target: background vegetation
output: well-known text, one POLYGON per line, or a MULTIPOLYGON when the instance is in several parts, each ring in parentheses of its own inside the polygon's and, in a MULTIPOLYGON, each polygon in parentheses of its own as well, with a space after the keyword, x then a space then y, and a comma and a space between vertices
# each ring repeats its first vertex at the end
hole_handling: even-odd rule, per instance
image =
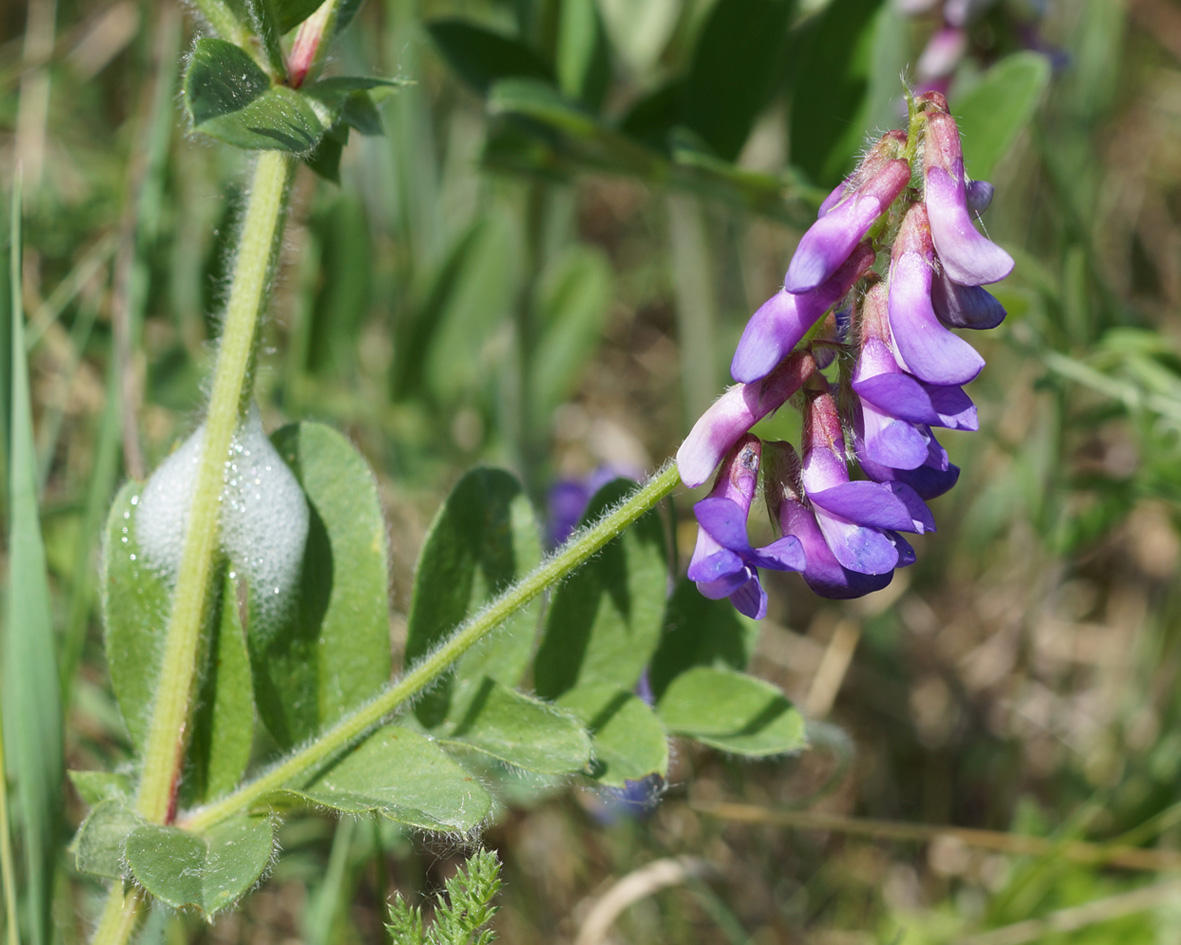
MULTIPOLYGON (((1181 938, 1177 786, 1181 781, 1178 501, 1181 497, 1181 14, 1165 0, 1062 0, 1035 23, 1014 4, 997 4, 978 25, 950 96, 952 111, 998 68, 1041 56, 1054 70, 1006 135, 966 139, 998 189, 987 228, 1019 261, 1000 292, 1010 318, 979 345, 990 365, 972 388, 982 432, 945 437, 961 483, 933 506, 941 528, 887 590, 852 605, 818 601, 792 576, 771 576, 771 615, 760 627, 753 671, 781 685, 812 722, 812 751, 759 764, 681 745, 658 806, 575 787, 523 783, 516 804, 483 834, 505 862, 496 927, 505 942, 1169 942, 1181 938)), ((710 0, 369 2, 340 45, 340 68, 412 79, 383 105, 384 137, 353 137, 333 186, 301 170, 257 390, 267 429, 293 418, 320 418, 347 432, 377 471, 391 541, 394 659, 400 658, 414 562, 430 517, 460 473, 479 462, 513 467, 541 503, 553 483, 609 469, 635 476, 660 464, 723 385, 730 350, 751 310, 773 291, 820 194, 850 168, 867 132, 895 122, 898 71, 914 61, 935 23, 876 0, 749 4, 736 21, 710 0), (472 23, 516 41, 489 53, 472 23), (548 82, 582 105, 570 110, 542 94, 548 82)), ((127 755, 127 736, 106 679, 95 593, 100 526, 118 483, 149 471, 195 423, 245 166, 237 154, 184 133, 177 104, 178 72, 193 29, 177 6, 121 0, 34 0, 0 9, 0 166, 6 202, 19 167, 25 199, 23 267, 13 287, 25 315, 40 497, 69 769, 109 768, 127 755)), ((377 942, 387 896, 434 893, 470 848, 472 837, 426 838, 368 821, 305 817, 283 827, 281 867, 241 910, 210 925, 158 912, 146 930, 152 940, 377 942)), ((64 868, 57 871, 53 912, 62 942, 82 941, 101 888, 64 868)), ((677 501, 676 538, 683 560, 693 545, 687 500, 677 501)), ((3 337, 5 456, 15 353, 3 337)), ((84 806, 67 787, 62 849, 84 806)), ((16 545, 6 549, 7 595, 23 574, 16 545)), ((7 666, 25 627, 5 625, 7 666)))

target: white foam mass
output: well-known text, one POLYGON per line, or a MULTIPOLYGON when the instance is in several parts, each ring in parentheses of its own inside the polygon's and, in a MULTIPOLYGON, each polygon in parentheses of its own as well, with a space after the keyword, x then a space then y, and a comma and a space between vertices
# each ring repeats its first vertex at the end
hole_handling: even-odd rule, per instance
MULTIPOLYGON (((257 408, 253 406, 233 437, 225 468, 220 503, 220 546, 241 578, 247 581, 253 598, 265 609, 283 605, 298 584, 308 529, 308 507, 298 481, 265 435, 257 408)), ((185 531, 205 429, 203 424, 155 471, 146 484, 135 512, 137 539, 149 564, 174 579, 179 570, 185 531)))

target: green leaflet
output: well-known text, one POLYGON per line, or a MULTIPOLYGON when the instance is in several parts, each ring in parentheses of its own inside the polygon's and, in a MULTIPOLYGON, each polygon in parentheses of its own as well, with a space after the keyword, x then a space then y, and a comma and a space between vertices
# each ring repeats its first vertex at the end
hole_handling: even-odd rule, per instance
POLYGON ((428 830, 465 831, 481 824, 490 813, 492 800, 477 778, 457 763, 431 739, 397 725, 388 725, 375 732, 340 759, 301 784, 276 792, 274 800, 290 799, 330 808, 347 813, 373 812, 394 821, 428 830))
POLYGON ((664 727, 646 704, 636 695, 609 683, 600 683, 580 687, 566 692, 557 703, 572 712, 585 723, 592 733, 594 753, 590 774, 602 784, 622 788, 628 780, 637 780, 651 774, 666 775, 669 761, 667 738, 664 727))
POLYGON ((444 743, 454 742, 481 752, 520 768, 546 775, 564 775, 583 771, 591 760, 591 739, 577 718, 566 712, 504 685, 488 676, 477 682, 470 681, 457 693, 451 720, 439 731, 444 743))
POLYGON ((1018 134, 1031 119, 1049 82, 1051 70, 1046 55, 1026 51, 1007 56, 987 71, 977 85, 950 103, 961 132, 965 169, 969 176, 977 179, 990 177, 998 161, 1008 153, 1018 134))
POLYGON ((298 599, 288 610, 267 609, 251 597, 248 641, 259 713, 273 736, 285 749, 314 734, 378 691, 388 681, 390 670, 388 599, 388 558, 385 527, 375 483, 365 461, 345 437, 326 425, 306 422, 287 426, 273 433, 272 442, 303 488, 309 507, 309 526, 298 599))
POLYGON ((649 668, 648 681, 654 695, 659 699, 672 681, 681 673, 695 666, 710 666, 741 671, 746 668, 754 648, 758 633, 758 623, 738 613, 728 599, 712 600, 705 598, 688 578, 680 578, 667 605, 664 633, 649 668))
POLYGON ((127 839, 132 832, 143 824, 143 820, 127 804, 123 798, 112 797, 97 804, 80 827, 71 845, 75 858, 75 863, 79 871, 112 879, 123 879, 126 873, 124 856, 127 839))
MULTIPOLYGON (((651 511, 606 547, 558 588, 553 598, 535 663, 534 686, 542 698, 554 699, 575 686, 601 681, 628 688, 636 683, 658 644, 664 615, 667 574, 665 535, 659 515, 651 511)), ((635 488, 628 480, 616 480, 603 488, 592 500, 583 521, 591 521, 635 488)))
POLYGON ((723 668, 699 667, 684 672, 670 683, 657 705, 657 714, 671 732, 694 739, 721 750, 747 756, 765 756, 801 750, 807 746, 804 719, 774 684, 723 668))
POLYGON ((278 150, 301 154, 311 152, 331 124, 331 116, 325 111, 319 114, 307 97, 292 89, 272 84, 270 79, 243 49, 224 40, 202 36, 195 44, 183 82, 184 97, 194 129, 240 148, 251 150, 278 150))
MULTIPOLYGON (((541 561, 540 538, 531 505, 514 476, 499 469, 475 469, 462 478, 435 517, 420 554, 408 620, 406 660, 409 666, 428 652, 470 613, 541 561)), ((455 673, 459 679, 477 683, 486 676, 511 687, 519 682, 527 665, 536 626, 536 603, 515 614, 504 627, 469 651, 460 661, 455 673)), ((439 724, 450 712, 450 683, 443 681, 414 706, 419 720, 428 728, 439 724)))
POLYGON ((135 880, 159 900, 175 908, 193 908, 207 918, 235 904, 259 879, 270 863, 274 842, 274 821, 265 817, 238 817, 199 834, 161 825, 140 825, 126 838, 125 855, 128 867, 135 880))

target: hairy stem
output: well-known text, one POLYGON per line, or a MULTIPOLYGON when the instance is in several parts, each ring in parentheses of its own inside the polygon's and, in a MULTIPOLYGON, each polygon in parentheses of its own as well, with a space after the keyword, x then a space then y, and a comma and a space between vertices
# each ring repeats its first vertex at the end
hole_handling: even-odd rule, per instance
POLYGON ((276 151, 260 153, 238 248, 191 505, 189 511, 177 583, 165 637, 164 651, 137 799, 138 812, 150 823, 167 823, 172 819, 200 650, 202 628, 216 551, 225 464, 249 389, 248 380, 255 346, 259 316, 266 295, 285 212, 292 162, 287 155, 276 151))
POLYGON ((257 804, 269 793, 293 781, 350 744, 378 722, 431 685, 460 659, 464 653, 549 587, 559 583, 671 493, 680 480, 675 467, 670 462, 625 501, 575 536, 525 577, 498 596, 487 607, 461 624, 443 644, 373 699, 339 721, 319 737, 224 798, 194 811, 180 820, 179 825, 190 830, 205 829, 257 804))
POLYGON ((93 943, 107 943, 111 944, 128 942, 140 915, 144 897, 142 890, 133 887, 124 892, 124 885, 121 881, 113 884, 102 914, 92 939, 93 943))
MULTIPOLYGON (((216 556, 224 469, 233 437, 249 395, 249 378, 257 340, 257 328, 267 295, 284 222, 294 161, 286 154, 272 151, 260 153, 254 170, 252 187, 235 259, 232 282, 216 364, 201 453, 188 517, 175 593, 166 631, 163 654, 137 798, 137 810, 149 823, 167 823, 173 820, 200 651, 202 631, 216 556)), ((92 942, 96 945, 121 945, 130 937, 140 911, 142 892, 124 892, 122 882, 114 883, 92 942)))

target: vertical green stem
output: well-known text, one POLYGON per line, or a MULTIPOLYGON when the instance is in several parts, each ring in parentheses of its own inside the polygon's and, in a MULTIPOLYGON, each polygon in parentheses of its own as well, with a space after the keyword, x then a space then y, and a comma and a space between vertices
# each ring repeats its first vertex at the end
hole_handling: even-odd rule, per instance
POLYGON ((172 610, 166 632, 163 656, 138 795, 138 812, 151 823, 165 823, 172 819, 200 648, 201 633, 216 549, 224 468, 233 436, 249 392, 248 379, 255 349, 259 316, 265 299, 284 218, 293 161, 285 153, 272 151, 260 153, 255 169, 252 189, 241 234, 205 426, 204 440, 189 514, 172 610))
POLYGON ((102 943, 123 943, 129 940, 140 914, 144 895, 138 888, 132 888, 124 894, 124 885, 121 881, 113 884, 103 912, 94 933, 92 940, 95 944, 102 943))

